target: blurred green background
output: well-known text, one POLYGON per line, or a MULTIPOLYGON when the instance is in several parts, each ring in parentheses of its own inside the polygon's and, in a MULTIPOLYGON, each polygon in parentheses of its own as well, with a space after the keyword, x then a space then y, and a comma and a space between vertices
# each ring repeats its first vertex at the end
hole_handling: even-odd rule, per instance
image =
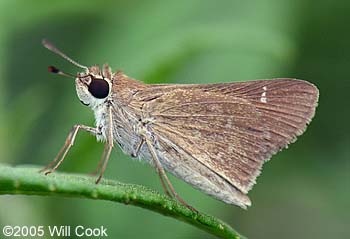
MULTIPOLYGON (((174 186, 183 198, 200 210, 214 215, 226 221, 243 234, 251 238, 349 238, 350 208, 350 139, 349 132, 350 112, 349 107, 350 77, 350 1, 317 0, 297 0, 205 1, 201 0, 97 1, 7 1, 1 0, 0 8, 0 162, 13 165, 24 164, 46 165, 52 160, 62 145, 71 126, 77 123, 94 125, 93 113, 77 100, 73 80, 47 73, 47 66, 52 64, 74 74, 78 69, 42 47, 40 43, 42 38, 49 39, 70 56, 85 65, 109 63, 115 70, 120 69, 130 76, 148 83, 204 83, 227 82, 278 77, 294 77, 307 80, 317 85, 321 94, 316 116, 304 135, 288 149, 275 156, 266 164, 257 184, 249 194, 253 204, 247 211, 215 200, 197 191, 176 178, 171 177, 174 186)), ((65 225, 106 226, 110 238, 213 238, 208 234, 186 224, 143 209, 109 202, 78 199, 30 196, 0 196, 0 225, 65 225)), ((113 152, 105 177, 124 182, 142 184, 162 191, 158 176, 152 168, 145 164, 133 161, 118 149, 113 152)), ((59 171, 87 173, 95 168, 103 148, 94 138, 82 132, 59 171)))

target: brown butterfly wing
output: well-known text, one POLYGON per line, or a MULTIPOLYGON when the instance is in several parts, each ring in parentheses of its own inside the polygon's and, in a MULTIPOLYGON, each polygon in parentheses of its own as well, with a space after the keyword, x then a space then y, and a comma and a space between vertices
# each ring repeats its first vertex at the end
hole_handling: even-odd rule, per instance
POLYGON ((247 193, 251 188, 260 172, 263 162, 267 160, 275 153, 295 140, 298 135, 302 134, 315 113, 318 97, 318 91, 315 86, 305 81, 290 79, 274 79, 235 83, 230 83, 203 85, 159 85, 151 86, 152 97, 147 90, 137 96, 148 102, 147 111, 153 120, 151 127, 153 132, 161 139, 165 139, 180 148, 189 155, 226 180, 243 193, 247 193))

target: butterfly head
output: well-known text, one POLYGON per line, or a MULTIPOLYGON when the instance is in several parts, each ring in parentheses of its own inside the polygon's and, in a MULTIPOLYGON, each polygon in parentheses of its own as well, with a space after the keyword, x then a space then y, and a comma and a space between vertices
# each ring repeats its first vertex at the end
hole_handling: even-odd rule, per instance
POLYGON ((93 108, 98 105, 99 105, 105 101, 111 93, 111 78, 112 74, 109 66, 105 64, 102 70, 97 66, 87 67, 76 62, 67 56, 46 40, 43 40, 43 45, 48 49, 59 55, 76 66, 80 68, 84 69, 84 71, 77 74, 76 76, 71 74, 66 73, 50 65, 48 69, 50 72, 73 78, 75 78, 75 82, 77 94, 82 104, 89 106, 93 108))
POLYGON ((87 71, 79 73, 78 74, 75 81, 77 94, 81 102, 85 105, 94 107, 105 101, 106 97, 107 99, 111 92, 111 84, 110 75, 111 77, 109 66, 105 65, 103 73, 98 66, 93 66, 88 68, 87 71))

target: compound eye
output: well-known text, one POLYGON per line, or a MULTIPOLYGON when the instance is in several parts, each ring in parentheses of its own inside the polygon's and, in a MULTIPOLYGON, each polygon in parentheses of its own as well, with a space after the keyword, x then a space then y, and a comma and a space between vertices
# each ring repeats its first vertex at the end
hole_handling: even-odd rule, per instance
POLYGON ((89 91, 95 98, 102 99, 107 97, 109 93, 109 85, 107 81, 103 79, 93 79, 91 83, 89 84, 88 89, 89 91))

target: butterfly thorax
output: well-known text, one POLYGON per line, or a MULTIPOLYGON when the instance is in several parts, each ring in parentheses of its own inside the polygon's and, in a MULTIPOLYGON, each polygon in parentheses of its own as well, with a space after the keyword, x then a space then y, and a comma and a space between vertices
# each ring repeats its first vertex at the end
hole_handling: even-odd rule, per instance
POLYGON ((112 86, 111 93, 104 103, 94 108, 92 108, 94 112, 96 121, 96 126, 102 130, 102 134, 96 138, 100 140, 106 140, 107 128, 112 127, 113 135, 113 140, 120 146, 124 153, 130 155, 134 155, 138 144, 141 139, 139 132, 138 126, 143 119, 142 114, 142 103, 136 107, 129 105, 132 100, 136 93, 148 86, 138 81, 132 79, 123 74, 120 70, 117 73, 111 74, 112 81, 112 86), (111 106, 112 119, 112 123, 109 122, 108 113, 108 107, 111 106))

